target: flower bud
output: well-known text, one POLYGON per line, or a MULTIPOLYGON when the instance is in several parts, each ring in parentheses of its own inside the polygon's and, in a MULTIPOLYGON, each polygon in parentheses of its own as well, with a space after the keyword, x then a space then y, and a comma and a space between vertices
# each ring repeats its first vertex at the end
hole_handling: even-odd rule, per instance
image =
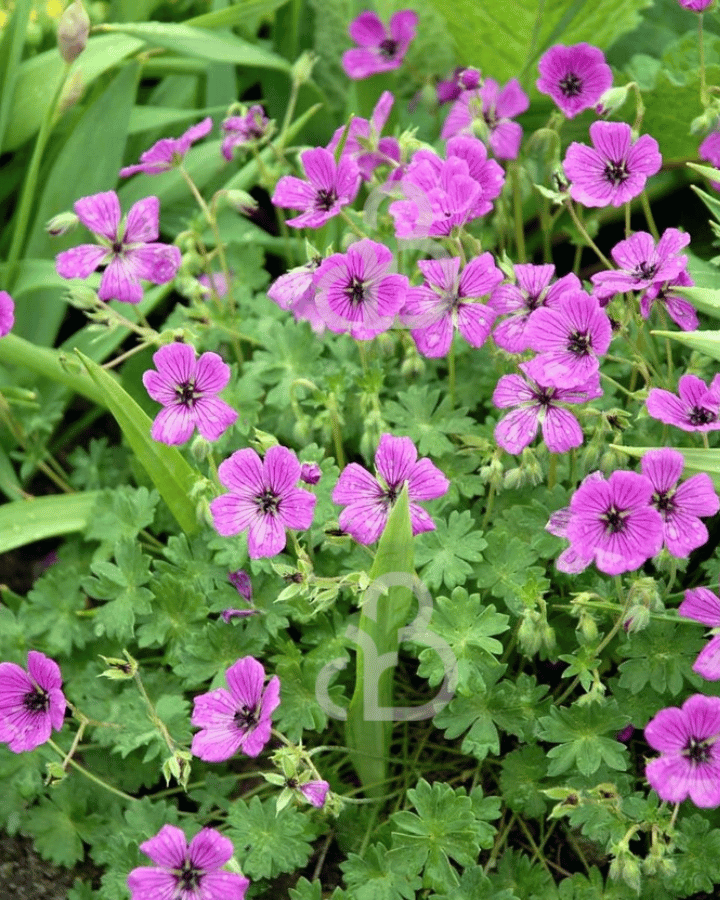
POLYGON ((48 221, 45 227, 46 232, 50 235, 54 237, 65 235, 74 229, 77 225, 79 221, 78 216, 72 212, 64 212, 55 216, 48 221))
POLYGON ((624 104, 627 99, 631 85, 629 84, 621 87, 614 87, 607 90, 600 98, 598 102, 595 106, 595 112, 601 116, 608 116, 614 113, 624 104))
POLYGON ((323 475, 319 465, 311 462, 312 463, 304 463, 301 465, 300 480, 309 485, 314 485, 318 483, 323 475))
POLYGON ((292 67, 291 73, 293 84, 300 86, 310 81, 313 68, 317 59, 317 55, 309 51, 304 51, 292 67))
POLYGON ((75 0, 65 11, 58 22, 57 37, 59 51, 65 63, 72 63, 80 55, 87 45, 90 25, 90 20, 81 0, 75 0))
POLYGON ((258 203, 250 194, 245 191, 236 189, 232 189, 222 192, 222 195, 229 206, 237 212, 245 215, 249 215, 255 212, 258 207, 258 203))
POLYGON ((129 680, 133 678, 138 669, 138 664, 136 660, 127 653, 127 651, 123 651, 125 659, 114 658, 110 658, 100 655, 100 657, 108 667, 99 677, 105 677, 114 680, 129 680))
POLYGON ((185 789, 187 788, 190 772, 190 766, 191 756, 190 752, 181 749, 177 749, 172 756, 166 759, 162 766, 162 773, 166 781, 166 785, 169 785, 172 777, 177 783, 185 789))

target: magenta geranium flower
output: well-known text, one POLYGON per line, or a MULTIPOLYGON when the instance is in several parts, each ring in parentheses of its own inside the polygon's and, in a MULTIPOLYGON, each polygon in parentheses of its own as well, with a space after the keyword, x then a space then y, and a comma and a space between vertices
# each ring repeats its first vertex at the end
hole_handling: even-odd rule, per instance
POLYGON ((32 750, 48 741, 53 729, 58 730, 62 728, 66 706, 66 700, 61 689, 62 681, 60 669, 56 663, 38 651, 29 651, 26 671, 15 663, 7 662, 0 663, 0 741, 8 744, 10 750, 16 753, 32 750))
POLYGON ((283 176, 278 182, 271 201, 274 205, 304 211, 300 216, 287 220, 287 224, 297 227, 317 228, 339 213, 341 208, 353 202, 359 190, 360 174, 356 164, 347 157, 341 157, 337 165, 332 153, 325 148, 319 147, 301 153, 301 161, 308 180, 303 180, 294 176, 283 176))
POLYGON ((315 277, 316 288, 315 303, 327 327, 335 333, 348 333, 358 340, 368 340, 389 329, 404 304, 408 285, 407 277, 389 272, 393 262, 393 253, 385 246, 369 239, 362 239, 349 247, 346 253, 333 254, 322 262, 315 277))
POLYGON ((653 484, 652 505, 659 511, 663 521, 663 538, 670 555, 684 559, 695 549, 705 544, 708 538, 708 530, 698 517, 713 516, 720 508, 720 503, 710 478, 706 473, 699 473, 678 484, 684 467, 684 457, 679 451, 667 448, 647 452, 642 458, 641 471, 653 484))
MULTIPOLYGON (((716 168, 720 167, 720 131, 713 131, 703 140, 698 149, 698 154, 700 158, 708 162, 716 168)), ((710 184, 716 190, 720 191, 720 182, 711 181, 710 184)))
POLYGON ((607 352, 612 336, 612 330, 609 318, 596 299, 587 295, 584 291, 565 293, 553 307, 546 306, 536 309, 528 320, 525 333, 529 347, 539 352, 536 360, 546 382, 561 387, 570 387, 586 382, 597 374, 599 367, 599 357, 607 352))
POLYGON ((687 268, 687 257, 679 252, 690 243, 690 235, 673 228, 667 228, 656 245, 652 235, 646 232, 637 232, 614 246, 611 252, 612 258, 619 268, 615 270, 603 270, 592 275, 591 280, 594 286, 593 294, 602 304, 619 293, 634 291, 645 291, 655 285, 659 285, 675 278, 687 268))
POLYGON ((538 63, 538 68, 541 77, 535 82, 539 91, 550 96, 567 118, 573 118, 581 112, 594 106, 601 96, 612 84, 612 73, 601 50, 584 42, 571 46, 555 45, 543 54, 538 63))
POLYGON ((514 159, 518 156, 522 135, 522 127, 511 119, 527 110, 529 106, 529 99, 516 79, 512 79, 501 89, 498 83, 491 78, 486 78, 477 89, 463 92, 450 109, 443 126, 441 137, 445 139, 462 134, 470 135, 486 131, 487 135, 487 143, 495 157, 502 159, 514 159))
POLYGON ((265 672, 263 666, 250 655, 240 659, 225 671, 225 675, 229 690, 222 688, 195 697, 191 723, 202 728, 193 738, 191 748, 193 755, 207 762, 219 762, 229 759, 239 750, 248 756, 256 758, 270 738, 272 713, 280 703, 280 681, 276 675, 264 686, 265 672))
POLYGON ((651 760, 646 767, 645 774, 650 785, 665 802, 678 803, 689 797, 696 806, 703 808, 720 806, 720 698, 696 694, 686 700, 681 708, 673 707, 660 710, 645 728, 645 738, 650 746, 661 753, 661 757, 651 760))
POLYGON ((678 0, 679 4, 684 8, 691 11, 701 12, 710 6, 713 0, 678 0))
POLYGON ((648 318, 653 305, 657 303, 664 307, 671 318, 682 330, 691 331, 698 329, 699 321, 695 309, 687 299, 673 290, 673 288, 694 286, 694 282, 686 272, 681 271, 676 277, 669 281, 652 285, 640 298, 640 312, 644 319, 648 318))
POLYGON ((339 517, 339 527, 360 543, 371 544, 379 538, 385 527, 390 511, 403 487, 407 482, 412 530, 414 535, 436 529, 430 515, 415 501, 435 499, 445 494, 449 487, 449 481, 428 458, 417 460, 417 450, 408 437, 396 437, 386 433, 381 438, 375 457, 375 466, 379 477, 375 477, 357 463, 351 463, 342 471, 332 495, 333 502, 344 507, 339 517))
POLYGON ((13 299, 8 292, 0 290, 0 337, 3 337, 11 331, 14 324, 14 312, 15 308, 13 299))
POLYGON ((127 882, 133 900, 243 900, 249 884, 247 877, 221 869, 233 856, 234 849, 231 841, 214 829, 204 828, 188 843, 183 830, 166 823, 154 837, 140 844, 140 850, 156 864, 151 867, 137 867, 130 872, 127 882))
POLYGON ((720 374, 714 377, 709 387, 698 376, 687 374, 680 378, 678 385, 678 396, 664 389, 654 388, 650 390, 646 402, 647 411, 652 417, 686 431, 708 432, 720 429, 720 374))
POLYGON ((562 166, 569 181, 571 198, 587 207, 621 206, 641 193, 648 177, 657 173, 662 163, 657 141, 649 135, 643 135, 632 143, 631 126, 621 122, 596 121, 589 127, 593 148, 573 141, 568 149, 562 166))
POLYGON ((235 147, 246 145, 260 140, 267 134, 269 121, 262 106, 255 104, 250 107, 243 116, 232 116, 225 119, 221 125, 224 136, 221 147, 221 151, 226 160, 231 161, 235 147))
POLYGON ((180 250, 176 247, 157 242, 159 231, 159 201, 157 197, 147 197, 132 206, 126 220, 122 219, 118 196, 113 190, 80 198, 73 206, 80 221, 96 236, 97 244, 84 244, 60 253, 56 258, 56 271, 63 278, 85 278, 102 265, 106 266, 102 276, 98 296, 103 302, 113 299, 138 304, 142 298, 141 279, 164 285, 175 277, 181 262, 180 250))
POLYGON ((699 622, 711 628, 713 636, 701 651, 693 665, 693 670, 706 679, 712 681, 720 680, 720 623, 720 598, 707 588, 702 587, 685 591, 684 599, 678 610, 679 615, 699 622))
POLYGON ((498 324, 493 331, 493 338, 498 346, 512 353, 521 353, 529 349, 526 331, 527 324, 533 312, 542 306, 555 307, 566 293, 580 291, 582 286, 578 277, 570 273, 550 283, 555 274, 555 265, 516 264, 513 271, 518 284, 502 284, 493 291, 489 303, 498 313, 509 316, 498 324))
POLYGON ((473 90, 479 86, 481 79, 481 74, 478 69, 470 67, 456 67, 453 73, 452 78, 438 82, 436 86, 436 94, 438 103, 442 104, 453 101, 459 98, 464 91, 473 90))
POLYGON ((626 471, 614 471, 608 480, 602 478, 586 479, 578 488, 571 499, 569 519, 565 534, 579 556, 594 560, 598 569, 607 574, 616 575, 639 568, 644 562, 659 553, 663 542, 663 518, 651 504, 653 485, 645 476, 626 471))
POLYGON ((349 128, 342 126, 336 130, 327 147, 333 154, 344 138, 344 143, 342 153, 357 165, 363 180, 368 182, 378 166, 386 164, 396 167, 400 160, 400 146, 396 138, 380 136, 389 116, 394 100, 393 94, 389 91, 384 91, 378 101, 369 120, 358 117, 352 117, 349 128))
POLYGON ((470 261, 460 274, 460 257, 419 261, 418 266, 425 277, 423 285, 409 290, 401 316, 402 320, 411 330, 411 334, 420 352, 427 357, 434 358, 446 356, 449 351, 454 332, 457 328, 472 347, 480 347, 488 337, 496 312, 489 306, 479 301, 488 294, 502 281, 503 273, 496 266, 491 253, 487 252, 470 261))
POLYGON ((230 376, 230 369, 215 352, 205 352, 196 360, 194 348, 187 344, 175 342, 161 347, 152 357, 157 370, 148 370, 142 375, 143 382, 151 398, 164 406, 155 419, 151 431, 152 439, 171 445, 182 444, 189 439, 196 427, 202 436, 210 441, 216 441, 236 420, 239 414, 216 395, 227 386, 230 376))
POLYGON ((401 65, 410 43, 415 37, 418 21, 418 15, 413 10, 400 10, 393 15, 387 28, 373 11, 364 11, 349 25, 348 33, 358 47, 343 52, 342 65, 347 76, 354 80, 360 80, 375 74, 396 69, 401 65))
POLYGON ((140 163, 122 168, 119 173, 122 178, 141 172, 150 175, 160 174, 180 165, 192 143, 206 136, 212 128, 212 119, 208 117, 191 127, 180 138, 164 138, 157 142, 140 156, 140 163))
POLYGON ((327 794, 330 786, 328 782, 323 780, 313 780, 302 783, 298 783, 294 788, 313 806, 320 809, 324 806, 327 794))
POLYGON ((578 421, 573 414, 559 405, 564 403, 577 404, 586 402, 602 395, 596 378, 586 383, 567 388, 549 385, 544 378, 542 368, 535 359, 518 365, 524 376, 513 374, 502 376, 498 382, 492 397, 493 404, 499 409, 516 408, 498 422, 494 432, 496 443, 509 453, 518 454, 535 439, 539 425, 542 429, 543 440, 550 451, 561 453, 581 445, 583 440, 583 433, 578 421))
POLYGON ((235 452, 218 467, 219 480, 230 492, 211 500, 210 509, 216 531, 223 536, 231 536, 248 530, 248 552, 251 558, 275 556, 284 549, 286 542, 285 529, 303 530, 310 527, 317 498, 311 492, 295 487, 300 477, 301 467, 296 455, 287 448, 278 445, 268 448, 263 461, 254 450, 247 448, 235 452))
POLYGON ((325 329, 325 323, 315 303, 317 270, 323 260, 319 255, 310 259, 306 264, 292 269, 285 274, 280 276, 267 290, 267 296, 281 308, 292 312, 297 321, 308 321, 315 333, 323 333, 325 329))

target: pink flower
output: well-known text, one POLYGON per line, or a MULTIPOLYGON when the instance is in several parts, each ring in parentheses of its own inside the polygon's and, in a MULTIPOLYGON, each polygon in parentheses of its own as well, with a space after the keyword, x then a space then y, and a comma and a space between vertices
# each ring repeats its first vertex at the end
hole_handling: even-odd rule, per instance
POLYGON ((393 261, 393 253, 382 244, 366 238, 350 245, 346 253, 333 254, 322 262, 315 277, 316 289, 315 304, 326 326, 335 333, 348 333, 358 340, 368 340, 389 329, 404 304, 408 285, 408 279, 402 275, 388 273, 393 261))
POLYGON ((699 622, 711 628, 713 636, 699 654, 692 668, 705 679, 711 681, 720 681, 720 635, 718 631, 720 627, 720 598, 707 588, 702 587, 697 589, 686 590, 683 601, 678 609, 678 614, 682 616, 699 622))
POLYGON ((672 291, 676 287, 686 287, 693 286, 694 282, 685 271, 681 271, 678 275, 669 281, 652 285, 640 298, 640 311, 643 318, 647 320, 654 302, 665 306, 668 314, 681 330, 690 331, 696 330, 698 326, 698 319, 696 311, 690 302, 684 296, 672 291))
POLYGON ((496 312, 490 307, 480 302, 480 298, 490 293, 502 280, 503 274, 495 265, 492 254, 486 252, 471 260, 460 274, 460 257, 419 261, 418 265, 425 278, 422 286, 410 289, 401 315, 403 321, 411 330, 411 334, 420 352, 430 358, 445 357, 449 351, 456 328, 472 347, 480 347, 488 337, 496 312))
POLYGON ((514 159, 518 156, 522 135, 522 127, 510 119, 528 110, 529 99, 516 79, 512 79, 502 90, 497 82, 490 78, 486 78, 478 89, 463 92, 451 108, 443 126, 441 137, 444 139, 461 134, 471 135, 486 132, 488 136, 486 141, 495 157, 502 159, 514 159))
POLYGON ((708 432, 720 429, 720 374, 714 377, 709 388, 698 376, 687 374, 680 378, 678 386, 679 397, 666 390, 658 388, 651 389, 646 400, 647 411, 652 417, 686 431, 708 432))
POLYGON ((380 478, 373 477, 366 469, 355 463, 348 464, 341 474, 332 495, 333 502, 346 507, 339 515, 339 527, 360 543, 371 544, 379 538, 387 523, 390 510, 407 481, 412 531, 414 535, 435 529, 434 523, 426 511, 414 501, 434 499, 446 494, 450 483, 440 470, 427 458, 417 460, 417 450, 408 437, 395 437, 386 433, 381 438, 375 457, 375 465, 380 478))
POLYGON ((680 6, 690 11, 701 12, 710 6, 713 0, 678 0, 680 6))
POLYGON ((317 270, 322 262, 321 256, 316 256, 303 265, 292 269, 285 274, 280 276, 267 290, 268 297, 272 300, 282 309, 291 311, 297 321, 308 321, 315 333, 322 334, 325 329, 325 324, 315 303, 317 270))
POLYGON ((442 104, 453 101, 459 98, 464 91, 473 90, 479 86, 481 79, 481 75, 479 70, 471 67, 456 67, 453 73, 452 78, 448 80, 440 81, 436 86, 437 103, 442 104))
POLYGON ((326 797, 330 787, 328 782, 323 780, 313 780, 302 784, 298 784, 296 788, 311 805, 317 808, 321 808, 324 806, 326 797))
POLYGON ((489 302, 498 314, 507 314, 508 317, 498 324, 493 331, 493 339, 498 346, 512 353, 520 353, 529 349, 527 334, 527 325, 534 311, 544 306, 556 307, 563 296, 568 292, 576 292, 582 289, 581 281, 572 272, 550 283, 555 274, 555 265, 516 264, 513 271, 518 284, 502 284, 493 291, 489 302))
POLYGON ((660 710, 645 728, 645 737, 650 746, 661 753, 661 757, 651 760, 646 767, 646 776, 650 785, 665 802, 678 803, 689 797, 696 806, 703 808, 718 807, 720 801, 720 698, 695 694, 686 700, 681 708, 673 707, 660 710))
POLYGON ((194 348, 187 344, 175 342, 160 348, 153 356, 153 361, 158 371, 148 370, 143 375, 143 382, 152 399, 163 404, 164 409, 159 412, 152 426, 151 435, 153 439, 171 445, 182 444, 188 440, 196 427, 202 436, 210 441, 216 441, 236 420, 239 414, 227 404, 216 396, 227 384, 230 377, 230 367, 224 363, 219 355, 213 352, 205 352, 196 361, 194 348))
MULTIPOLYGON (((701 159, 710 162, 711 165, 716 168, 720 167, 720 131, 713 131, 703 140, 698 149, 698 154, 701 159)), ((720 191, 720 182, 710 182, 714 189, 720 191)))
POLYGON ((569 181, 571 198, 587 207, 620 206, 638 196, 644 188, 647 178, 660 170, 662 160, 656 139, 644 134, 633 143, 630 125, 620 122, 596 121, 589 127, 593 148, 573 141, 568 149, 562 166, 569 181))
POLYGON ((570 387, 560 387, 549 385, 543 377, 542 367, 538 365, 537 359, 518 365, 527 379, 515 374, 502 376, 498 382, 492 397, 493 404, 499 409, 517 407, 514 411, 502 418, 495 428, 494 436, 497 444, 511 454, 518 454, 533 442, 541 424, 543 440, 550 451, 560 453, 581 445, 583 440, 583 432, 574 414, 558 405, 562 403, 580 404, 603 395, 597 384, 597 379, 570 387))
POLYGON ((14 324, 14 311, 15 309, 14 302, 10 294, 5 291, 0 290, 0 337, 3 337, 11 331, 14 324))
POLYGON ((251 579, 247 572, 243 570, 238 570, 228 574, 228 579, 235 588, 240 596, 248 603, 252 603, 253 592, 251 579))
POLYGON ((316 485, 321 480, 322 472, 319 465, 313 462, 301 464, 300 480, 309 485, 316 485))
POLYGON ((251 106, 243 116, 232 116, 223 120, 222 129, 224 133, 224 138, 222 142, 221 151, 226 160, 232 160, 234 147, 243 146, 260 140, 267 134, 269 121, 262 106, 256 104, 251 106))
POLYGON ((570 514, 565 533, 579 558, 594 559, 598 569, 607 574, 616 575, 639 568, 645 561, 660 552, 663 540, 663 520, 659 513, 650 503, 654 487, 646 476, 626 471, 614 471, 607 481, 602 477, 586 478, 573 495, 570 506, 570 514))
POLYGON ((358 47, 345 51, 342 58, 342 66, 347 76, 354 80, 360 80, 375 74, 396 69, 401 65, 410 43, 414 39, 418 22, 417 14, 411 10, 402 10, 395 13, 390 19, 389 28, 386 28, 375 12, 367 11, 363 12, 349 25, 348 32, 358 47))
POLYGON ((62 681, 60 669, 56 663, 38 651, 29 651, 27 672, 15 663, 7 662, 0 663, 0 741, 8 743, 9 749, 16 753, 32 750, 48 741, 53 729, 58 730, 62 728, 66 706, 66 700, 61 689, 62 681))
POLYGON ((301 468, 295 454, 287 448, 278 445, 268 448, 263 461, 254 450, 247 448, 235 452, 218 467, 219 480, 230 491, 214 499, 209 505, 215 530, 223 536, 231 536, 248 530, 248 551, 251 558, 269 557, 280 553, 286 545, 285 528, 303 530, 310 527, 317 498, 309 492, 295 487, 300 475, 301 468))
POLYGON ((537 80, 536 85, 539 91, 550 96, 567 118, 573 118, 581 112, 594 106, 603 94, 612 84, 612 73, 601 50, 586 43, 580 43, 572 46, 555 45, 545 52, 538 62, 538 68, 541 77, 537 80))
POLYGON ((272 200, 273 205, 305 211, 299 216, 287 220, 287 224, 297 227, 317 228, 339 213, 341 208, 353 202, 359 190, 360 174, 356 164, 343 156, 336 165, 332 152, 320 147, 302 152, 301 159, 308 181, 292 176, 284 176, 278 181, 272 200))
POLYGON ((219 298, 226 296, 228 292, 228 286, 227 279, 224 273, 220 272, 214 272, 210 275, 204 274, 199 275, 197 280, 203 289, 203 292, 208 295, 212 294, 213 289, 219 298))
POLYGON ((378 101, 369 120, 358 117, 352 117, 349 128, 342 126, 336 130, 327 148, 334 154, 341 141, 345 141, 342 154, 356 164, 364 181, 369 181, 375 169, 388 163, 395 167, 400 162, 400 148, 397 139, 393 137, 379 137, 386 123, 394 101, 394 95, 389 91, 384 91, 378 101))
POLYGON ((708 530, 699 518, 714 515, 720 508, 720 503, 710 478, 706 473, 699 473, 678 484, 684 467, 684 457, 679 451, 667 448, 646 452, 642 459, 641 472, 651 481, 654 490, 651 500, 652 505, 660 512, 663 520, 663 539, 668 550, 674 557, 685 558, 695 549, 705 544, 708 539, 708 530))
POLYGON ((249 884, 248 879, 236 873, 225 871, 221 868, 232 858, 234 850, 232 842, 214 829, 204 828, 188 843, 181 828, 165 824, 156 836, 140 844, 140 850, 157 865, 150 867, 137 867, 130 872, 127 882, 131 895, 131 900, 216 900, 221 897, 225 900, 243 900, 249 884))
POLYGON ((181 254, 177 247, 156 242, 159 232, 159 201, 157 197, 147 197, 132 206, 124 225, 117 195, 113 190, 80 198, 73 206, 80 221, 96 236, 97 244, 84 244, 61 253, 56 257, 56 271, 63 278, 86 278, 101 265, 105 265, 98 294, 101 301, 115 299, 130 303, 139 303, 143 293, 140 278, 156 284, 165 284, 175 277, 181 262, 181 254))
POLYGON ((529 347, 539 352, 536 361, 547 383, 561 387, 572 387, 593 378, 599 371, 599 357, 607 352, 612 336, 610 320, 595 298, 588 296, 583 290, 565 294, 554 307, 545 306, 535 310, 528 322, 525 333, 529 347))
POLYGON ((141 172, 150 175, 160 174, 180 165, 191 144, 207 135, 212 128, 212 119, 208 117, 191 127, 179 139, 165 138, 157 142, 141 155, 139 164, 132 165, 121 169, 119 174, 122 178, 141 172))
POLYGON ((280 680, 274 675, 264 687, 265 672, 263 666, 253 657, 248 656, 240 659, 225 671, 225 675, 229 690, 222 688, 195 697, 191 723, 202 728, 193 738, 191 748, 193 755, 207 762, 220 762, 229 759, 239 750, 248 756, 256 758, 270 738, 272 713, 280 703, 280 680))

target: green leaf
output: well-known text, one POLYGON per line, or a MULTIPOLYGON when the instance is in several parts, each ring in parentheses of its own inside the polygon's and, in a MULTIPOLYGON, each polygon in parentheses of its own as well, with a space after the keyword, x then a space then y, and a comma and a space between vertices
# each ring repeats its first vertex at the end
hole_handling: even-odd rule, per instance
POLYGON ((499 889, 485 874, 481 866, 475 866, 471 868, 466 868, 461 877, 458 885, 454 887, 450 886, 444 887, 442 893, 433 893, 429 900, 521 900, 511 888, 499 889))
POLYGON ((558 775, 576 768, 583 775, 590 775, 598 769, 603 762, 613 769, 624 771, 627 767, 627 748, 615 739, 615 734, 627 724, 627 715, 620 713, 615 700, 602 704, 596 702, 584 705, 575 704, 568 708, 552 707, 548 716, 540 719, 540 738, 559 745, 552 748, 547 755, 553 761, 547 771, 550 776, 558 775), (612 738, 603 737, 608 733, 613 733, 612 738))
POLYGON ((211 12, 199 15, 187 20, 185 24, 200 28, 222 28, 234 25, 256 16, 266 16, 286 4, 290 0, 235 0, 232 4, 223 9, 216 9, 211 12))
POLYGON ((18 70, 22 55, 30 13, 33 5, 31 0, 17 0, 10 21, 3 30, 2 39, 0 43, 0 147, 2 147, 8 123, 18 75, 18 70))
POLYGON ((98 608, 95 618, 95 634, 100 635, 106 633, 122 642, 133 636, 136 617, 150 612, 153 593, 142 586, 150 582, 149 560, 144 556, 140 547, 135 541, 125 538, 118 542, 115 554, 117 564, 102 560, 91 563, 90 567, 93 575, 82 579, 82 587, 92 597, 109 601, 98 608))
POLYGON ((74 565, 57 564, 50 567, 36 582, 21 610, 21 620, 27 636, 36 638, 42 636, 43 649, 51 656, 61 654, 69 656, 73 647, 83 648, 90 637, 81 615, 87 608, 86 597, 80 589, 80 569, 74 565))
POLYGON ((172 574, 167 573, 153 579, 154 602, 152 607, 153 615, 151 619, 141 625, 138 631, 138 642, 141 647, 159 646, 165 648, 172 658, 177 659, 175 653, 177 644, 192 638, 193 634, 199 623, 207 619, 207 604, 204 594, 191 582, 172 574))
POLYGON ((720 361, 720 331, 706 331, 684 332, 656 331, 654 330, 650 332, 656 336, 668 338, 675 340, 689 348, 703 353, 715 360, 720 361))
POLYGON ((486 560, 476 567, 477 586, 489 588, 493 595, 504 600, 510 611, 516 615, 520 615, 524 608, 523 599, 533 600, 532 595, 542 595, 549 583, 544 577, 544 569, 532 565, 538 560, 538 555, 534 548, 529 547, 521 538, 510 535, 504 528, 496 527, 487 532, 488 548, 484 555, 486 560))
POLYGON ((488 546, 469 509, 460 513, 453 509, 447 522, 436 517, 436 530, 420 535, 417 542, 416 553, 416 564, 423 567, 420 575, 428 588, 438 588, 443 583, 452 590, 457 584, 464 584, 473 571, 473 567, 469 563, 480 562, 483 558, 482 551, 488 546))
POLYGON ((720 829, 712 828, 707 819, 696 813, 683 818, 675 835, 675 839, 679 852, 675 857, 677 869, 671 880, 671 887, 677 892, 676 896, 685 897, 706 891, 709 896, 716 894, 715 886, 720 882, 720 829))
POLYGON ((221 63, 228 63, 249 67, 266 68, 289 72, 291 67, 288 61, 273 53, 230 34, 218 34, 182 23, 148 22, 97 26, 98 31, 126 34, 152 46, 159 46, 177 53, 221 63))
POLYGON ((627 643, 619 648, 620 655, 627 658, 619 667, 621 685, 637 695, 649 685, 657 694, 676 696, 682 691, 686 680, 694 682, 692 667, 697 655, 704 643, 700 629, 693 629, 683 622, 673 623, 652 621, 644 631, 628 634, 627 643))
POLYGON ((354 900, 415 900, 416 894, 422 886, 422 882, 415 871, 407 871, 402 855, 388 851, 382 844, 375 844, 368 847, 363 857, 353 853, 348 854, 347 860, 340 865, 347 885, 354 900))
POLYGON ((86 373, 79 371, 79 367, 74 360, 70 361, 62 352, 38 346, 14 334, 7 334, 0 342, 0 364, 22 370, 27 369, 36 375, 46 377, 63 385, 96 403, 105 405, 106 401, 103 392, 86 373))
POLYGON ((149 491, 146 487, 134 488, 129 485, 122 485, 112 489, 106 489, 98 493, 96 502, 88 521, 84 536, 89 540, 101 541, 101 549, 94 556, 109 556, 117 543, 123 539, 134 540, 143 529, 152 524, 159 497, 156 491, 149 491))
POLYGON ((0 506, 0 554, 46 538, 59 536, 83 530, 86 526, 98 498, 98 491, 92 491, 65 495, 50 495, 29 500, 13 501, 0 506))
MULTIPOLYGON (((56 793, 52 798, 42 798, 37 806, 27 811, 24 827, 33 838, 35 848, 45 858, 58 865, 70 867, 84 857, 84 848, 81 836, 88 824, 85 810, 68 800, 66 794, 63 798, 56 793)), ((99 816, 92 816, 93 820, 97 820, 99 816)))
POLYGON ((513 750, 502 759, 501 764, 500 787, 502 795, 510 810, 532 818, 541 818, 547 809, 547 800, 541 792, 540 784, 547 773, 547 759, 544 750, 535 744, 513 750))
POLYGON ((272 878, 284 872, 291 872, 304 866, 307 862, 312 851, 311 840, 315 837, 308 818, 293 806, 288 806, 277 813, 274 797, 262 802, 256 795, 247 804, 242 800, 235 800, 228 816, 230 827, 228 835, 234 843, 237 856, 244 874, 252 880, 263 878, 272 878))
POLYGON ((454 445, 446 435, 468 432, 474 428, 476 423, 465 415, 468 409, 462 408, 453 409, 449 396, 445 395, 440 401, 441 394, 440 390, 432 390, 428 386, 412 385, 408 390, 398 394, 398 401, 387 401, 384 411, 387 420, 409 436, 417 446, 420 455, 429 455, 440 456, 455 449, 454 445))
POLYGON ((195 507, 191 499, 191 492, 199 476, 190 466, 177 448, 154 441, 150 435, 152 421, 109 373, 81 353, 77 351, 89 374, 105 398, 106 405, 117 421, 133 451, 183 531, 190 536, 199 529, 195 507))

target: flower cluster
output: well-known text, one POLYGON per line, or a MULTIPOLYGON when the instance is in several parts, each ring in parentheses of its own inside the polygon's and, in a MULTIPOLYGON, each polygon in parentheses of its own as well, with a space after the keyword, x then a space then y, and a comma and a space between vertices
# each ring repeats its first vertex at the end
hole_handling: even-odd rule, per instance
POLYGON ((462 134, 478 136, 485 140, 496 159, 514 160, 518 155, 522 138, 522 127, 512 119, 528 110, 529 100, 516 78, 502 88, 493 78, 485 78, 478 87, 472 90, 463 91, 453 104, 445 120, 441 133, 441 138, 446 139, 462 134))

